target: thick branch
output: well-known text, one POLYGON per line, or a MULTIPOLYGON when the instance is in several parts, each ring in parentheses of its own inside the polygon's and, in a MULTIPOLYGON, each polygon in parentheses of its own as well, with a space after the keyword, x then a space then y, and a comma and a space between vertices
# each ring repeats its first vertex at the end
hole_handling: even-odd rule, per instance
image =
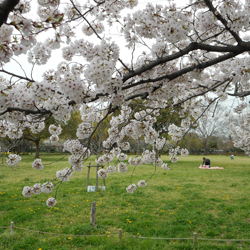
MULTIPOLYGON (((198 64, 187 67, 175 72, 157 78, 151 79, 143 79, 139 81, 130 84, 122 87, 122 90, 126 90, 145 83, 162 81, 163 80, 167 79, 170 81, 176 78, 194 70, 197 69, 201 70, 217 64, 224 61, 234 57, 243 52, 245 51, 240 47, 239 48, 237 52, 238 53, 228 53, 226 54, 210 60, 209 61, 198 64)), ((148 93, 147 94, 143 92, 141 93, 135 94, 131 96, 126 98, 126 100, 130 100, 136 98, 136 97, 140 97, 143 99, 147 97, 148 93)), ((147 70, 143 70, 149 65, 140 68, 130 73, 128 73, 125 77, 129 75, 132 77, 131 75, 137 72, 136 76, 137 75, 147 70)), ((108 93, 98 93, 93 99, 92 97, 90 102, 92 102, 99 99, 99 97, 108 96, 108 93)), ((157 59, 156 61, 152 62, 150 67, 154 65, 154 67, 163 62, 158 62, 162 59, 157 59)), ((160 85, 156 87, 152 90, 155 91, 163 86, 162 85, 162 84, 158 84, 160 85)), ((71 101, 67 104, 72 105, 76 104, 75 103, 74 101, 71 101)), ((167 57, 169 58, 173 55, 169 56, 167 57)), ((210 46, 213 47, 217 47, 215 46, 210 46)), ((230 47, 234 47, 236 46, 232 46, 230 47)))
POLYGON ((6 22, 9 14, 19 2, 19 0, 4 0, 4 1, 0 3, 0 27, 6 22))
POLYGON ((0 113, 0 116, 6 114, 4 113, 16 111, 24 113, 26 115, 31 114, 35 114, 35 115, 39 114, 42 115, 51 114, 51 111, 44 109, 32 110, 26 109, 15 107, 8 107, 4 112, 0 113))
POLYGON ((231 94, 232 93, 227 93, 228 95, 238 97, 242 97, 249 96, 250 95, 250 91, 244 91, 242 92, 238 92, 231 94))
MULTIPOLYGON (((140 85, 144 83, 155 82, 161 81, 167 79, 170 81, 176 78, 194 70, 197 69, 201 70, 217 64, 224 61, 234 57, 239 54, 232 53, 228 53, 224 55, 223 55, 205 62, 187 67, 175 72, 174 72, 170 74, 164 75, 160 77, 152 79, 144 79, 129 85, 124 86, 122 89, 122 90, 129 89, 132 87, 140 85)), ((154 88, 154 91, 158 89, 162 86, 162 84, 159 86, 154 88)))
MULTIPOLYGON (((229 52, 239 54, 245 52, 246 50, 239 46, 213 46, 205 44, 194 42, 188 46, 184 49, 174 54, 159 58, 151 62, 146 65, 126 74, 123 78, 123 83, 132 77, 139 75, 147 71, 152 69, 157 66, 182 57, 182 56, 186 55, 190 52, 198 49, 203 50, 210 52, 229 52)), ((247 46, 250 51, 250 43, 245 43, 245 49, 247 46)))

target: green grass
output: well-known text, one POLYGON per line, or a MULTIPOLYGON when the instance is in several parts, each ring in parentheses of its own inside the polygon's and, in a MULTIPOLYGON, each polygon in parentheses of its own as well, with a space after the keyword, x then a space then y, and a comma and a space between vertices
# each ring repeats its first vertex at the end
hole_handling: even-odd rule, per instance
MULTIPOLYGON (((51 209, 45 205, 47 198, 55 195, 55 192, 26 198, 22 196, 22 188, 27 185, 32 186, 37 182, 41 183, 55 178, 55 172, 68 166, 67 157, 47 166, 41 171, 33 170, 31 166, 34 156, 23 156, 23 160, 18 168, 10 168, 1 166, 0 176, 0 249, 23 249, 27 250, 46 249, 193 249, 193 240, 160 240, 131 238, 130 235, 145 237, 174 238, 192 238, 195 231, 199 238, 210 239, 250 239, 250 216, 249 195, 250 189, 249 178, 250 174, 249 163, 249 157, 236 156, 233 162, 229 156, 209 156, 213 166, 224 166, 225 170, 202 170, 198 168, 202 160, 202 156, 196 156, 180 157, 178 162, 170 166, 171 170, 167 171, 157 167, 156 174, 149 180, 147 187, 139 188, 132 194, 126 193, 126 187, 131 183, 132 166, 126 174, 117 173, 109 175, 106 181, 107 191, 91 193, 86 191, 86 185, 87 167, 81 172, 75 172, 69 181, 61 185, 56 198, 58 202, 55 208, 51 209), (90 210, 92 201, 97 203, 96 227, 90 227, 90 210), (61 235, 51 235, 17 229, 20 228, 55 233, 61 235), (10 229, 1 227, 9 227, 12 220, 15 224, 15 231, 13 235, 10 234, 10 229), (123 237, 119 240, 118 233, 120 227, 123 231, 123 237), (92 237, 78 237, 74 235, 92 235, 92 237)), ((250 242, 230 242, 208 241, 198 239, 197 249, 249 249, 250 242)), ((145 165, 137 168, 133 177, 132 182, 137 184, 138 180, 150 178, 154 171, 154 167, 145 165)), ((58 160, 61 156, 42 156, 43 164, 58 160)), ((90 185, 95 185, 95 171, 91 168, 90 185)), ((164 160, 168 161, 169 157, 163 156, 164 160)))

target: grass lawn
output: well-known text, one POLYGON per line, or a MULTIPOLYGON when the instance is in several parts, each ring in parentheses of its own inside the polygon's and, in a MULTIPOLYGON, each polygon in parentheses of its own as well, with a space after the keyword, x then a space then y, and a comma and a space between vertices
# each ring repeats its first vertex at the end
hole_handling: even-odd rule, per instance
MULTIPOLYGON (((180 157, 178 162, 170 166, 171 170, 166 171, 158 167, 156 173, 148 182, 147 187, 138 188, 133 194, 126 193, 126 188, 131 182, 132 167, 124 174, 116 173, 110 174, 106 180, 107 190, 103 192, 86 192, 86 185, 87 167, 81 172, 74 172, 69 182, 63 183, 57 194, 57 206, 51 209, 47 207, 45 203, 49 196, 55 196, 55 192, 26 198, 22 196, 22 186, 32 186, 36 183, 42 183, 55 178, 55 172, 68 166, 67 156, 58 161, 62 156, 42 156, 43 164, 55 161, 53 164, 45 165, 42 171, 32 169, 33 156, 22 156, 23 160, 18 168, 0 167, 0 249, 16 250, 21 249, 30 250, 61 249, 171 249, 193 249, 193 240, 161 240, 129 237, 133 236, 165 238, 192 238, 195 231, 198 235, 197 249, 250 249, 250 242, 207 241, 203 239, 250 239, 250 205, 249 201, 250 185, 250 162, 249 157, 235 156, 235 160, 231 160, 229 156, 209 156, 213 166, 223 166, 225 170, 207 170, 198 168, 202 161, 202 156, 196 156, 180 157), (90 227, 90 216, 91 204, 94 200, 97 204, 96 227, 90 227), (15 232, 11 236, 9 227, 12 220, 15 224, 15 232), (120 227, 124 232, 121 240, 118 236, 118 231, 120 227), (51 232, 59 235, 51 235, 35 232, 36 231, 51 232), (75 236, 77 235, 93 235, 89 237, 75 236), (34 231, 21 230, 20 228, 29 229, 34 231)), ((154 166, 143 165, 137 168, 132 179, 133 183, 137 184, 139 180, 148 179, 154 172, 154 166)), ((91 169, 90 185, 95 185, 95 170, 91 169)), ((169 157, 163 155, 163 160, 169 161, 169 157)))

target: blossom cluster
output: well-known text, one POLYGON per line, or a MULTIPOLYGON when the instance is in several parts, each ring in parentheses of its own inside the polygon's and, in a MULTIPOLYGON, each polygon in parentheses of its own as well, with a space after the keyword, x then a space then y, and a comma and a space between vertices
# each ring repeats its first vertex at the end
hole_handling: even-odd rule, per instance
POLYGON ((9 154, 7 160, 6 158, 6 163, 11 166, 14 166, 18 164, 22 159, 19 155, 15 154, 9 154))
POLYGON ((64 150, 70 152, 72 155, 82 157, 89 157, 90 155, 90 150, 82 145, 80 141, 78 140, 68 140, 64 142, 64 150))
POLYGON ((43 122, 37 122, 39 123, 34 123, 30 125, 30 129, 32 133, 36 134, 44 130, 45 128, 45 123, 43 122))
POLYGON ((66 167, 65 169, 57 171, 56 173, 56 177, 62 181, 62 182, 66 182, 70 180, 68 179, 72 176, 73 172, 70 168, 66 167))
POLYGON ((40 159, 35 159, 32 164, 32 166, 34 169, 41 170, 44 168, 42 162, 42 160, 40 159))
MULTIPOLYGON (((44 193, 49 193, 53 191, 54 186, 52 182, 47 182, 43 184, 42 183, 42 187, 40 183, 36 183, 33 187, 25 186, 23 189, 22 193, 24 197, 33 197, 31 196, 39 194, 43 192, 44 193)), ((51 207, 55 206, 56 202, 55 198, 51 198, 53 197, 47 199, 49 200, 46 201, 46 205, 50 207, 51 207)))
POLYGON ((55 124, 51 124, 49 127, 49 131, 51 135, 50 138, 50 139, 52 142, 56 142, 60 140, 59 139, 58 135, 60 135, 62 130, 61 126, 60 125, 58 126, 53 125, 55 124))

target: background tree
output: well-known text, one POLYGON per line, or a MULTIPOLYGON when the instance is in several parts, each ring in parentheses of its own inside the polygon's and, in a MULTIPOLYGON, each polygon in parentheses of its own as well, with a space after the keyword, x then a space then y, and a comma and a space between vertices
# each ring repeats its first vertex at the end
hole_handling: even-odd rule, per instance
POLYGON ((228 111, 221 107, 217 107, 217 109, 215 105, 216 111, 212 110, 212 112, 208 112, 199 120, 199 124, 195 131, 198 133, 200 142, 201 142, 202 148, 204 150, 204 154, 208 154, 209 150, 212 149, 218 149, 218 136, 223 135, 224 128, 223 128, 227 122, 226 121, 227 119, 225 113, 228 113, 228 111))
MULTIPOLYGON (((78 126, 82 121, 80 111, 78 110, 79 111, 71 112, 71 116, 69 120, 66 122, 59 122, 59 123, 52 117, 51 117, 45 121, 45 127, 41 132, 37 133, 32 133, 30 128, 26 128, 24 131, 22 140, 27 141, 33 142, 35 145, 36 150, 35 157, 35 158, 39 158, 40 148, 40 143, 48 139, 51 135, 48 130, 49 126, 53 124, 56 124, 61 126, 62 130, 60 137, 61 140, 76 139, 77 138, 76 134, 78 126)), ((48 148, 48 152, 50 152, 51 144, 51 142, 48 148)))
POLYGON ((72 112, 71 113, 71 117, 68 121, 60 123, 62 128, 63 128, 62 132, 60 136, 60 139, 66 140, 71 139, 75 139, 77 138, 76 134, 78 126, 82 121, 81 117, 81 113, 79 109, 78 111, 72 112))
MULTIPOLYGON (((87 139, 86 144, 87 146, 89 142, 90 144, 90 149, 92 153, 98 155, 96 156, 100 156, 100 155, 104 148, 103 147, 103 141, 105 141, 108 137, 108 132, 110 119, 111 118, 107 119, 98 126, 97 130, 96 130, 94 135, 92 137, 90 141, 88 140, 87 139)), ((98 122, 93 122, 92 125, 94 128, 98 122)))
POLYGON ((203 149, 200 138, 200 135, 194 132, 196 131, 192 130, 190 130, 192 131, 190 132, 186 135, 184 139, 180 144, 181 147, 186 148, 189 150, 190 154, 201 154, 202 152, 202 147, 203 149))
POLYGON ((37 133, 33 133, 30 128, 25 128, 23 131, 23 135, 22 139, 33 143, 35 144, 35 158, 39 158, 40 154, 40 146, 41 142, 49 138, 51 135, 48 130, 48 129, 50 125, 55 123, 55 119, 52 117, 45 121, 45 127, 42 131, 37 133))

